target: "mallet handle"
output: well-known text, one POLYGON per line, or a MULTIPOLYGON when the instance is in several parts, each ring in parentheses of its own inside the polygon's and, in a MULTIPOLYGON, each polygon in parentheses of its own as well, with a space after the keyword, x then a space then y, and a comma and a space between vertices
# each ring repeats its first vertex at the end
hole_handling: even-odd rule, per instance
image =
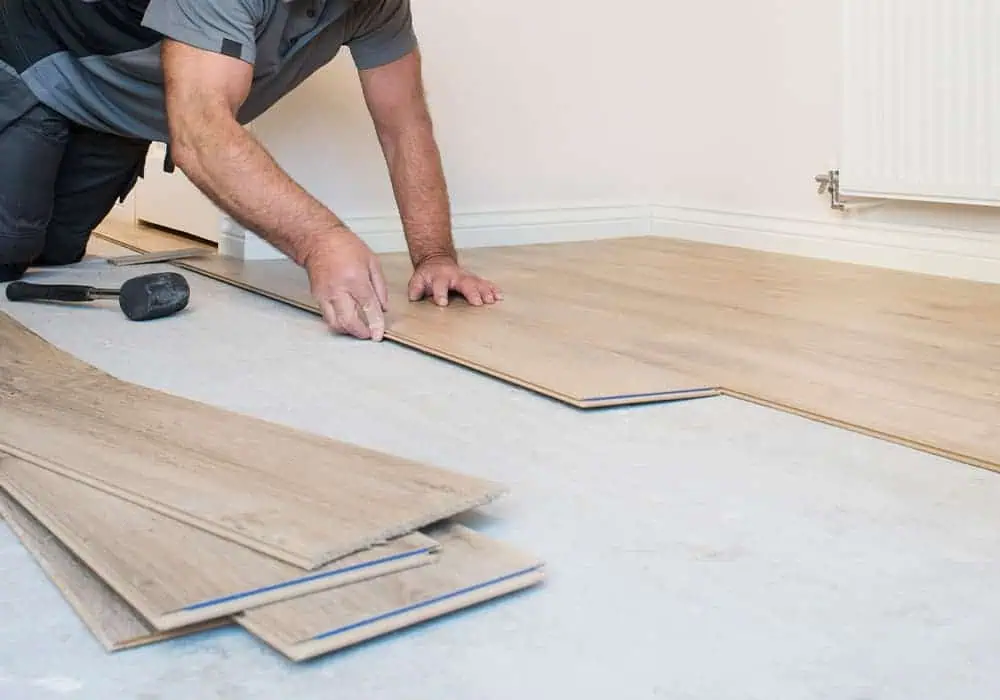
POLYGON ((66 302, 87 302, 103 297, 113 297, 118 295, 118 291, 99 289, 91 286, 81 285, 53 284, 42 284, 17 281, 9 284, 6 289, 7 299, 11 301, 27 301, 42 300, 66 302))

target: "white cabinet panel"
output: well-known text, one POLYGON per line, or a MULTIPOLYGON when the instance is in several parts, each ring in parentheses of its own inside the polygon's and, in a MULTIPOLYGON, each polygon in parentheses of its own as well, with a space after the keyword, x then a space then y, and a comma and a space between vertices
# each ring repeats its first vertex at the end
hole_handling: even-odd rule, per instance
POLYGON ((176 230, 213 242, 219 242, 222 212, 177 168, 171 173, 164 172, 163 165, 166 148, 163 143, 154 143, 149 150, 144 177, 136 186, 134 194, 136 219, 176 230))

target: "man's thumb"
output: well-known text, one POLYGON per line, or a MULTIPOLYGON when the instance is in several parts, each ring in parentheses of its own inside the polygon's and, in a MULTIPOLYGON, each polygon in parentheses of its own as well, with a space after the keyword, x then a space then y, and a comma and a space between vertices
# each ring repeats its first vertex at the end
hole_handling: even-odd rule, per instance
POLYGON ((421 299, 424 293, 426 284, 422 277, 418 274, 413 277, 410 282, 408 288, 409 301, 417 301, 421 299))

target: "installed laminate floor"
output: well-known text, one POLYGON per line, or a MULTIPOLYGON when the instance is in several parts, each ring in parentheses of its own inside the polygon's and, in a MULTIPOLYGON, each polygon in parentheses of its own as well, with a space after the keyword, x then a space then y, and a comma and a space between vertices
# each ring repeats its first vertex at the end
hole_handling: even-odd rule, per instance
MULTIPOLYGON (((490 308, 457 307, 443 310, 428 304, 407 304, 404 292, 410 269, 406 255, 383 255, 383 265, 393 291, 388 338, 582 407, 661 401, 726 393, 984 467, 1000 470, 1000 286, 658 237, 628 239, 464 250, 463 259, 472 269, 497 281, 506 290, 504 303, 490 308)), ((184 263, 188 268, 314 312, 304 272, 287 260, 246 261, 212 256, 184 263)), ((149 248, 173 244, 148 232, 132 245, 149 248)), ((109 225, 103 233, 126 241, 134 227, 109 225)))
MULTIPOLYGON (((523 594, 297 666, 234 627, 108 656, 11 534, 0 523, 0 695, 4 700, 181 698, 195 700, 349 697, 383 700, 423 700, 427 698, 625 700, 676 698, 817 700, 835 698, 995 700, 1000 694, 995 650, 1000 644, 1000 563, 1000 481, 997 474, 728 397, 595 412, 567 410, 565 406, 391 344, 371 345, 332 337, 307 314, 192 274, 192 311, 167 323, 130 324, 111 303, 81 308, 0 304, 52 343, 123 379, 313 432, 509 484, 512 492, 465 522, 483 534, 536 554, 548 564, 547 585, 523 594)), ((42 278, 114 285, 137 272, 90 260, 75 269, 46 272, 42 278)))

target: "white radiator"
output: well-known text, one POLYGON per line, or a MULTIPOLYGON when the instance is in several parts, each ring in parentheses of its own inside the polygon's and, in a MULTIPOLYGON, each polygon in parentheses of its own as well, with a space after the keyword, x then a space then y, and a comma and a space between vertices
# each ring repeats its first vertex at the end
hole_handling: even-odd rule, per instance
POLYGON ((1000 0, 843 0, 843 75, 840 189, 841 195, 1000 206, 1000 0))

